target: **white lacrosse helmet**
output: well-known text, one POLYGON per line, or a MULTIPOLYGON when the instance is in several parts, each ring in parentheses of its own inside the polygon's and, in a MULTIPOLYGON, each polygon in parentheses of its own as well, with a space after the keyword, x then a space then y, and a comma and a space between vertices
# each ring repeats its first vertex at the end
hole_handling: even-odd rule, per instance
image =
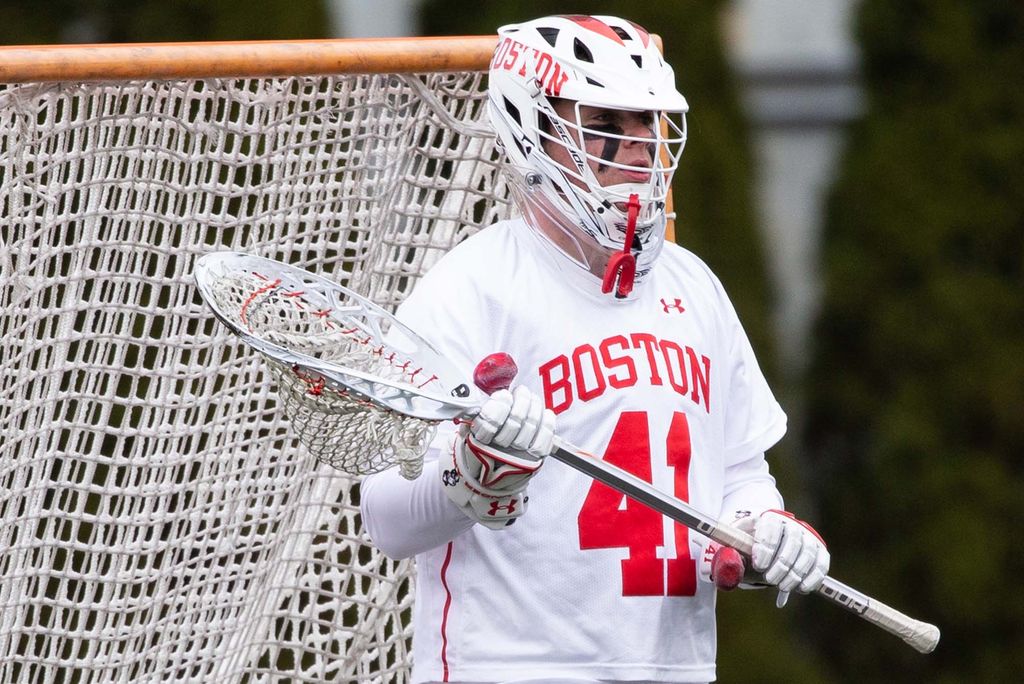
MULTIPOLYGON (((585 269, 595 272, 595 253, 613 261, 625 254, 632 267, 622 273, 615 293, 622 298, 649 274, 664 241, 668 195, 685 139, 686 100, 675 88, 673 69, 665 62, 647 31, 629 21, 610 16, 553 16, 499 28, 498 44, 489 69, 489 115, 507 157, 514 194, 525 214, 559 228, 565 235, 555 242, 559 249, 585 269), (580 112, 583 106, 650 114, 650 129, 641 137, 627 134, 618 126, 583 127, 580 112), (650 160, 639 166, 613 162, 620 144, 646 144, 650 160), (620 168, 635 181, 602 186, 593 170, 594 166, 620 168), (639 201, 633 237, 627 248, 628 203, 634 194, 639 201), (557 115, 554 104, 560 100, 574 101, 575 121, 557 115), (544 148, 547 141, 565 148, 569 162, 559 164, 544 148), (586 141, 603 140, 596 154, 588 153, 586 141), (678 123, 667 115, 677 113, 678 123)), ((610 273, 610 265, 602 288, 608 293, 610 273)))

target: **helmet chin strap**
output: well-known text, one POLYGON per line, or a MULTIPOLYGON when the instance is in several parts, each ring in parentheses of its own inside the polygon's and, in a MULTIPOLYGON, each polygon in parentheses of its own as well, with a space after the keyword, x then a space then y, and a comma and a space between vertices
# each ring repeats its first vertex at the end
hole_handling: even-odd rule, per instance
POLYGON ((634 239, 636 224, 640 209, 639 196, 635 193, 630 195, 626 204, 627 210, 627 223, 624 244, 622 252, 612 255, 608 262, 602 282, 602 292, 608 295, 615 287, 615 297, 622 298, 628 296, 632 290, 636 271, 636 260, 630 249, 634 239))

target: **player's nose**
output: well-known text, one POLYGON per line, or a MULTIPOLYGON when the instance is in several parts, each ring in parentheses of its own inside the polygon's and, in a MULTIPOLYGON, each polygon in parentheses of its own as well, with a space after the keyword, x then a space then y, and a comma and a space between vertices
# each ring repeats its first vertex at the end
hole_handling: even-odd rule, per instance
POLYGON ((622 155, 624 163, 634 167, 647 168, 652 165, 656 147, 654 135, 649 127, 643 126, 625 134, 631 136, 622 147, 622 155))
POLYGON ((647 144, 647 142, 655 137, 655 132, 650 119, 646 116, 636 114, 628 117, 624 123, 624 135, 636 139, 629 141, 635 144, 647 144))
POLYGON ((642 167, 648 167, 652 165, 655 148, 655 142, 656 136, 650 121, 638 115, 629 118, 624 127, 625 143, 621 148, 625 162, 631 166, 642 167))

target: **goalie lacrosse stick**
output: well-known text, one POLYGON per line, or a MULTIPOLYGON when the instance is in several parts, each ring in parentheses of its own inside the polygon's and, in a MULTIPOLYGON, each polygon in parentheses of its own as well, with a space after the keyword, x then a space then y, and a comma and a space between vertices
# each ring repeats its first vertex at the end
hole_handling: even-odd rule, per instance
MULTIPOLYGON (((438 421, 475 416, 488 393, 509 385, 516 372, 508 355, 492 355, 477 367, 472 385, 430 344, 383 309, 353 291, 301 269, 251 255, 227 252, 206 255, 198 261, 195 276, 201 295, 219 319, 240 338, 262 354, 272 370, 295 434, 318 459, 352 475, 366 475, 397 464, 404 476, 412 480, 422 471, 422 458, 438 421)), ((556 450, 550 456, 691 529, 750 557, 753 537, 727 524, 721 523, 637 477, 555 437, 556 450)), ((933 651, 939 639, 939 630, 933 625, 918 621, 828 576, 816 592, 899 637, 923 654, 933 651)))

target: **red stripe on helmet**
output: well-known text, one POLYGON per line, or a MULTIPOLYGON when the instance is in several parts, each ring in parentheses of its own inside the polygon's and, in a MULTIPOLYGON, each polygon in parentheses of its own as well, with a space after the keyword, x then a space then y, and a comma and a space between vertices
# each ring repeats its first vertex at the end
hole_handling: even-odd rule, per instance
POLYGON ((591 16, 581 15, 563 15, 563 17, 576 23, 583 28, 591 31, 611 39, 619 44, 624 46, 624 42, 614 30, 610 26, 599 20, 591 16))
POLYGON ((647 48, 649 44, 650 40, 650 36, 647 30, 641 26, 631 21, 627 20, 637 31, 640 37, 644 47, 647 48))

